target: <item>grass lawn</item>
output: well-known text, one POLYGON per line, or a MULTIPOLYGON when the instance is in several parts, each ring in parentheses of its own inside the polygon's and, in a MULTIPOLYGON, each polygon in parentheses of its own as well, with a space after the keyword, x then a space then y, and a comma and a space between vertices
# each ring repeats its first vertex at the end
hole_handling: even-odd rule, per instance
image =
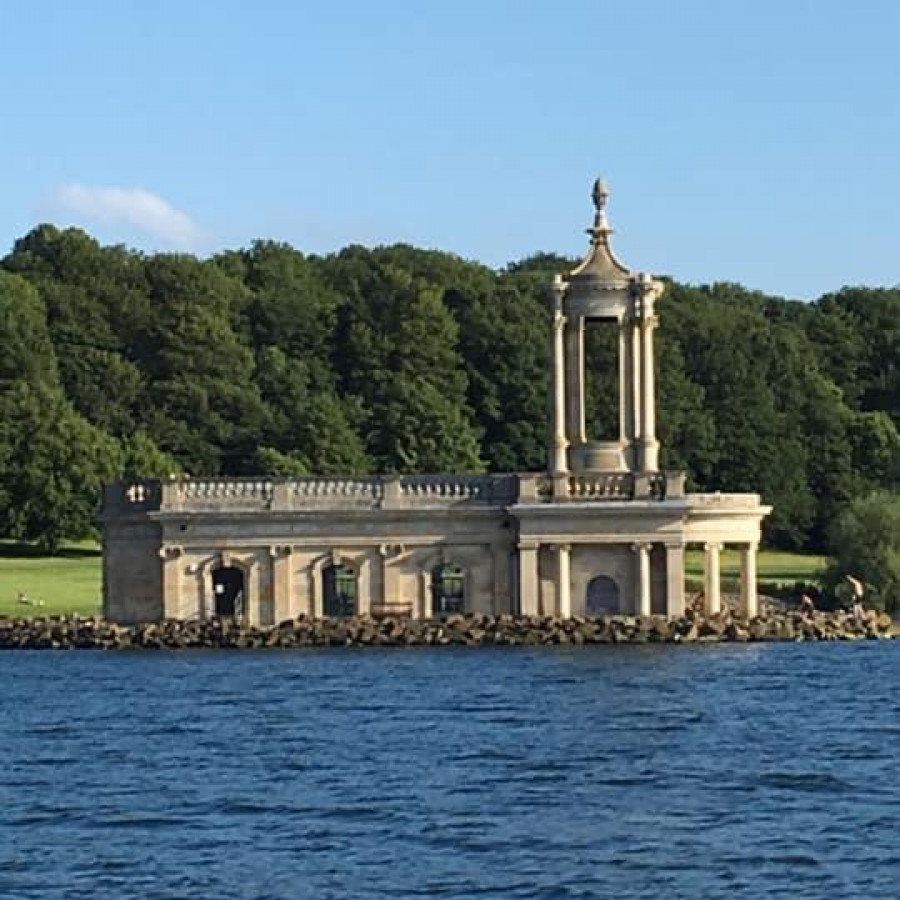
MULTIPOLYGON (((820 579, 827 565, 827 557, 770 550, 759 550, 757 562, 757 579, 760 584, 792 584, 799 581, 814 583, 820 579)), ((724 549, 721 554, 721 572, 723 580, 737 580, 740 575, 740 558, 739 551, 732 549, 724 549)), ((700 549, 688 551, 686 561, 686 579, 690 582, 702 582, 704 574, 704 553, 700 549)))
MULTIPOLYGON (((83 615, 99 615, 101 599, 101 556, 99 547, 92 543, 65 545, 55 557, 42 556, 34 547, 0 540, 0 615, 31 616, 76 613, 83 615), (17 597, 21 591, 32 601, 43 601, 41 606, 19 604, 17 597)), ((765 550, 761 550, 758 557, 758 579, 760 584, 773 583, 816 582, 826 566, 826 557, 765 550)), ((701 584, 703 577, 703 552, 698 550, 687 553, 686 576, 689 586, 701 584)), ((738 551, 724 550, 721 557, 722 581, 736 580, 741 572, 738 551)))
POLYGON ((44 556, 33 546, 0 540, 0 615, 31 617, 62 614, 98 615, 101 607, 101 555, 99 547, 93 543, 74 544, 66 545, 53 557, 44 556), (26 605, 17 601, 20 591, 31 601, 40 601, 42 605, 26 605))

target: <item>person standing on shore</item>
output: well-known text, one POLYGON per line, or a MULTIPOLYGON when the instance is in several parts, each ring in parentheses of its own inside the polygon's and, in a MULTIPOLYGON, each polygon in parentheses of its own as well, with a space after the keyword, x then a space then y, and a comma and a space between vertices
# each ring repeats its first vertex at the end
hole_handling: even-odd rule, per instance
POLYGON ((852 613, 855 620, 859 621, 864 618, 865 612, 863 603, 864 591, 864 584, 858 579, 850 575, 845 575, 845 579, 850 583, 853 591, 853 598, 852 613))

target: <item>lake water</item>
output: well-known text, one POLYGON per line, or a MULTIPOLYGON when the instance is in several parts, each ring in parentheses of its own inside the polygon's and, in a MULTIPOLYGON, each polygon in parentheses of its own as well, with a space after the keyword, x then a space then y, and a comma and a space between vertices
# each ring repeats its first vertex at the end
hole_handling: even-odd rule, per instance
POLYGON ((900 898, 900 642, 870 643, 560 649, 446 649, 155 653, 15 651, 0 655, 0 897, 5 898, 492 898, 791 898, 900 898))

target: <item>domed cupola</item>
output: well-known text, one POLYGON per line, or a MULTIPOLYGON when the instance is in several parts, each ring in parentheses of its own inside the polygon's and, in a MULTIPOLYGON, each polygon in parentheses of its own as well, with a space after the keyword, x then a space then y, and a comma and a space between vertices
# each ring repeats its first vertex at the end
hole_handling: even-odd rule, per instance
POLYGON ((647 274, 631 272, 613 253, 610 239, 613 232, 607 218, 608 188, 601 178, 594 183, 592 195, 595 211, 593 226, 587 229, 592 242, 585 260, 565 276, 557 276, 553 286, 554 320, 554 418, 549 467, 554 474, 589 472, 630 472, 652 473, 657 471, 659 446, 655 434, 655 398, 652 331, 657 322, 653 305, 665 286, 647 274), (618 329, 618 385, 619 435, 617 440, 596 440, 586 434, 585 385, 585 329, 604 324, 618 329))

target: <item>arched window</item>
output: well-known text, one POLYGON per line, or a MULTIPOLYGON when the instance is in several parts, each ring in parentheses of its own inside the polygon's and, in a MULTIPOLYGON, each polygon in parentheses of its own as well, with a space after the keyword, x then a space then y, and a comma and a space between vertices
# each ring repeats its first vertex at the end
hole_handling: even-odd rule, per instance
POLYGON ((465 578, 464 571, 461 567, 452 565, 441 565, 434 568, 432 574, 433 614, 438 615, 456 613, 461 613, 465 611, 465 578))
POLYGON ((324 612, 326 616, 332 617, 353 616, 357 615, 357 577, 353 569, 345 565, 331 565, 323 571, 324 587, 324 612))
POLYGON ((618 613, 620 609, 619 592, 618 586, 614 580, 606 576, 597 576, 588 583, 586 599, 586 612, 588 616, 598 616, 614 614, 618 613))
POLYGON ((216 617, 242 618, 244 614, 245 600, 245 584, 244 574, 241 569, 233 566, 216 567, 212 574, 212 580, 214 600, 214 609, 216 617))

